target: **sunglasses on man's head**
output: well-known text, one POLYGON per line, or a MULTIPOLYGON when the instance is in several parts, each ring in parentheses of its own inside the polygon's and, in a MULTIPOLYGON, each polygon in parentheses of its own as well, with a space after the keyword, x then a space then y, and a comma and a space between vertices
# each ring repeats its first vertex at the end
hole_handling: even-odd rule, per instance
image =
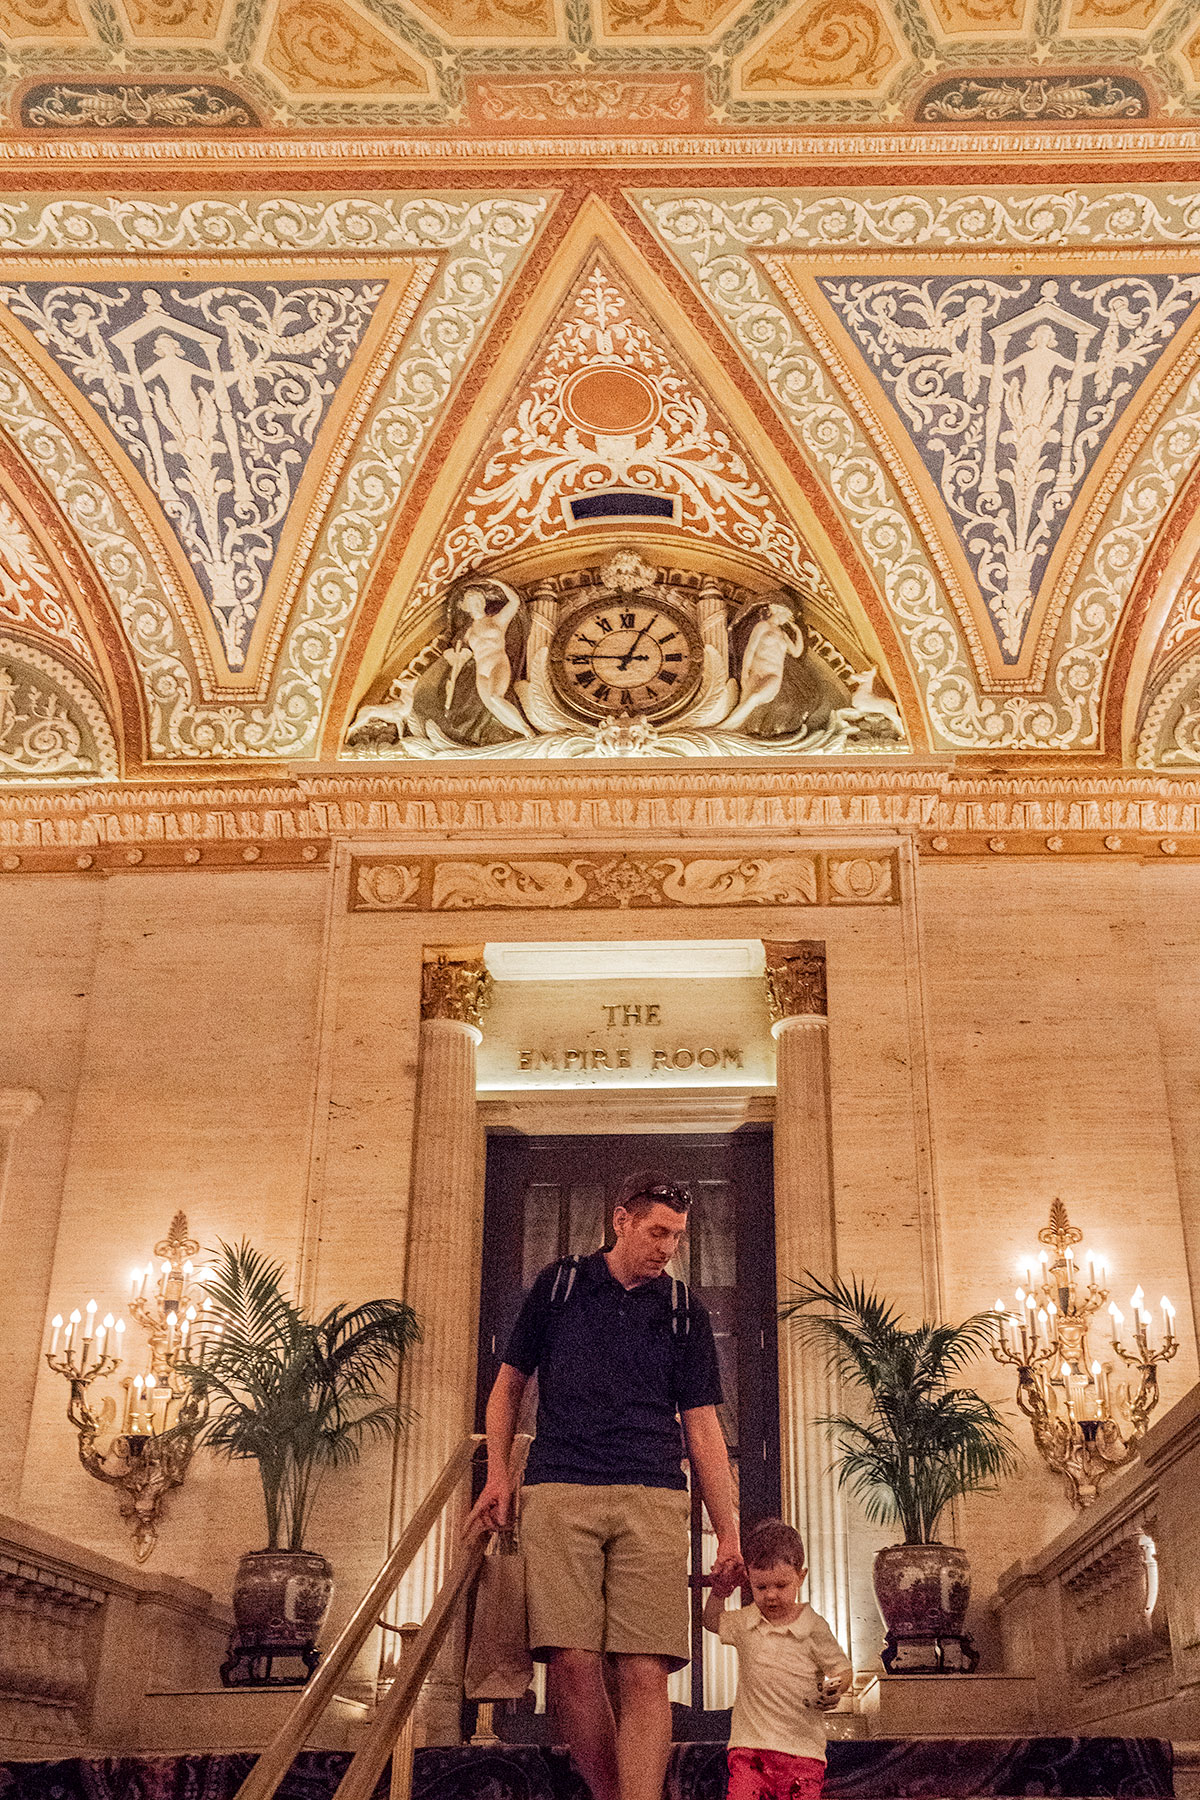
POLYGON ((692 1203, 692 1197, 689 1190, 685 1187, 669 1184, 662 1184, 640 1190, 632 1195, 623 1203, 627 1206, 635 1201, 643 1199, 666 1204, 676 1211, 687 1211, 692 1203))

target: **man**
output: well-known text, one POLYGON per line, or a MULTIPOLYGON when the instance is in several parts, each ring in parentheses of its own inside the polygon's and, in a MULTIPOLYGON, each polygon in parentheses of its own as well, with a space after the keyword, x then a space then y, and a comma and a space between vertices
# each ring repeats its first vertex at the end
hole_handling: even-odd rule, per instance
POLYGON ((664 1273, 686 1230, 691 1199, 686 1189, 667 1184, 639 1187, 614 1209, 614 1248, 544 1268, 527 1294, 487 1406, 488 1478, 467 1523, 498 1529, 509 1521, 512 1498, 506 1467, 523 1394, 531 1375, 538 1375, 537 1434, 529 1457, 522 1511, 531 1647, 549 1666, 550 1699, 595 1800, 661 1800, 671 1736, 668 1675, 689 1661, 688 1543, 689 1506, 681 1464, 680 1420, 692 1470, 718 1538, 714 1575, 729 1577, 742 1567, 729 1464, 716 1409, 722 1397, 710 1322, 704 1307, 664 1273), (615 1722, 604 1679, 603 1656, 615 1663, 619 1722, 615 1722))

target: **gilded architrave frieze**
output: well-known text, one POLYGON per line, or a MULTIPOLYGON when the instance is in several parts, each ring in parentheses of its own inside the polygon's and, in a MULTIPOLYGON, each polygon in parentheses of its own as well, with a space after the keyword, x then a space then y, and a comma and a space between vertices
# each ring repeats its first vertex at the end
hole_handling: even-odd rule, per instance
MULTIPOLYGON (((173 320, 148 341, 135 321, 136 342, 100 332, 88 368, 105 403, 115 406, 170 523, 148 514, 101 445, 86 449, 72 402, 55 394, 46 370, 11 339, 0 361, 0 423, 58 502, 115 604, 143 680, 154 757, 250 757, 310 754, 338 648, 425 439, 544 212, 542 197, 433 195, 370 199, 290 198, 21 202, 0 208, 6 249, 71 250, 76 268, 89 251, 130 251, 129 279, 138 280, 137 255, 151 239, 157 251, 209 253, 215 240, 228 244, 235 272, 244 279, 247 255, 279 263, 348 250, 405 259, 418 306, 397 317, 395 335, 358 398, 359 411, 311 522, 294 529, 294 590, 257 693, 241 695, 202 679, 203 623, 186 615, 186 592, 154 545, 163 532, 182 539, 207 575, 207 594, 235 663, 254 609, 254 586, 270 555, 273 524, 237 499, 239 474, 251 504, 279 513, 279 481, 269 497, 246 462, 251 415, 278 452, 289 432, 298 446, 317 420, 291 383, 281 382, 272 401, 257 384, 262 371, 327 322, 251 321, 228 288, 209 326, 183 316, 200 295, 167 286, 173 320), (274 417, 280 398, 298 405, 289 422, 274 417), (228 479, 236 506, 223 498, 228 479)), ((88 310, 106 298, 97 291, 74 302, 88 310)), ((45 307, 45 296, 25 294, 19 304, 45 307)))
MULTIPOLYGON (((1039 551, 1023 515, 1059 491, 1064 510, 1082 470, 1079 459, 1057 462, 1048 449, 1052 435, 1059 451, 1085 384, 1113 383, 1115 363, 1137 340, 1137 322, 1123 304, 1115 335, 1085 321, 1044 290, 1022 314, 1030 342, 1020 351, 1003 332, 985 347, 985 318, 918 322, 890 311, 902 294, 936 298, 906 277, 914 250, 965 249, 977 241, 1026 247, 1056 243, 1196 244, 1200 230, 1200 199, 1193 195, 1065 192, 1024 196, 921 194, 859 198, 836 195, 641 195, 644 213, 761 376, 862 549, 906 642, 937 742, 956 747, 1086 748, 1099 743, 1101 693, 1117 620, 1157 529, 1200 456, 1200 381, 1194 353, 1179 361, 1178 387, 1146 407, 1144 435, 1106 500, 1079 522, 1083 552, 1047 627, 1055 635, 1043 658, 1045 681, 988 681, 970 631, 954 605, 916 492, 904 492, 854 406, 840 389, 789 288, 810 249, 895 246, 895 278, 872 278, 885 307, 878 324, 895 381, 915 354, 950 401, 946 418, 965 425, 975 409, 985 464, 989 434, 1020 430, 1025 466, 991 471, 1000 531, 981 543, 980 567, 991 557, 1001 600, 992 621, 1019 643, 1039 551), (1082 349, 1079 325, 1087 325, 1096 349, 1082 349)), ((1076 303, 1100 293, 1080 261, 1076 303)), ((968 504, 951 472, 941 506, 968 504)), ((972 304, 988 304, 982 270, 972 304)), ((943 476, 954 452, 932 456, 943 476)))
POLYGON ((793 907, 827 905, 898 905, 901 888, 895 850, 847 850, 731 858, 615 855, 507 859, 359 858, 353 862, 349 903, 351 911, 596 910, 637 910, 656 907, 793 907))

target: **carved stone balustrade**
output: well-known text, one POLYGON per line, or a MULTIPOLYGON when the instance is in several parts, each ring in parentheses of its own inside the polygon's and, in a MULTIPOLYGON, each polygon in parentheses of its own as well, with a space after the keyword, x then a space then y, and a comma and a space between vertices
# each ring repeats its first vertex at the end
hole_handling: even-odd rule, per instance
POLYGON ((77 1752, 109 1753, 141 1749, 149 1724, 144 1716, 146 1698, 164 1690, 178 1696, 215 1686, 231 1618, 207 1593, 172 1577, 143 1572, 70 1544, 16 1520, 0 1517, 0 1762, 6 1757, 77 1752))
POLYGON ((1051 1732, 1134 1732, 1186 1740, 1200 1739, 1200 1516, 1194 1500, 1200 1478, 1200 1385, 1153 1426, 1142 1441, 1140 1458, 1114 1480, 1094 1506, 1082 1513, 1046 1548, 1008 1569, 1000 1578, 996 1603, 1008 1671, 1037 1679, 1042 1729, 1051 1732))
POLYGON ((39 1743, 81 1739, 86 1725, 97 1647, 97 1626, 106 1595, 103 1589, 61 1573, 37 1560, 0 1552, 0 1737, 39 1743))

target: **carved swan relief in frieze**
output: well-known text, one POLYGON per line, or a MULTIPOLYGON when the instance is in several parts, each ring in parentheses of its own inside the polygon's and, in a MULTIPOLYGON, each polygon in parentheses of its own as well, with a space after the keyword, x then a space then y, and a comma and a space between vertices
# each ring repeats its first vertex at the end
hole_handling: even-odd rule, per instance
POLYGON ((347 754, 388 758, 484 757, 685 756, 893 751, 906 745, 900 712, 871 664, 861 668, 805 622, 799 601, 783 587, 760 594, 708 575, 652 567, 633 550, 620 550, 600 565, 518 587, 494 576, 465 575, 444 596, 441 632, 390 679, 380 697, 360 707, 346 735, 347 754))

